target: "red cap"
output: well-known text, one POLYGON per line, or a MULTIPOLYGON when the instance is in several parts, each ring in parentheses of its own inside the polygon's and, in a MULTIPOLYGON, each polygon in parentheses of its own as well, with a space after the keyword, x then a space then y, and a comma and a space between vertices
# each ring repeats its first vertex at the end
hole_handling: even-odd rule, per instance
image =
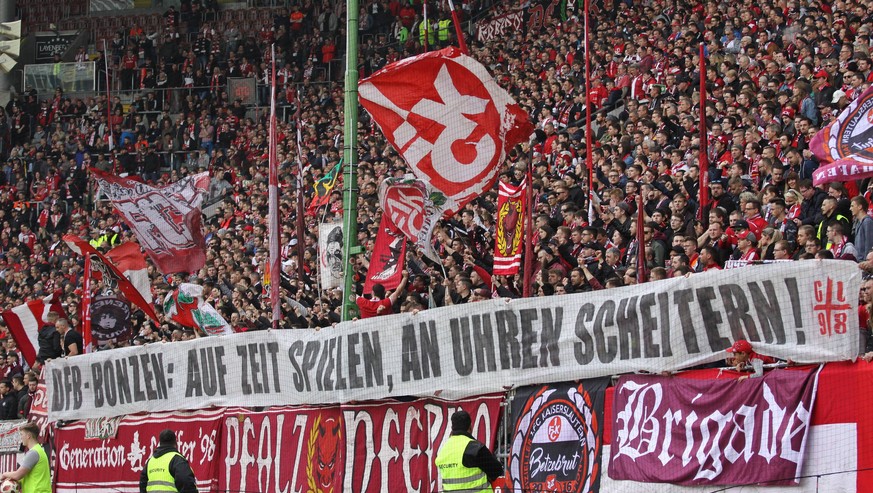
POLYGON ((783 109, 781 115, 783 116, 787 116, 792 119, 795 115, 795 111, 794 109, 790 107, 785 107, 787 108, 783 109))
POLYGON ((752 346, 748 341, 744 340, 737 340, 731 347, 726 350, 727 352, 732 353, 743 352, 748 353, 752 353, 752 346))
POLYGON ((814 77, 817 78, 828 78, 829 76, 829 74, 824 70, 822 69, 815 73, 814 77))

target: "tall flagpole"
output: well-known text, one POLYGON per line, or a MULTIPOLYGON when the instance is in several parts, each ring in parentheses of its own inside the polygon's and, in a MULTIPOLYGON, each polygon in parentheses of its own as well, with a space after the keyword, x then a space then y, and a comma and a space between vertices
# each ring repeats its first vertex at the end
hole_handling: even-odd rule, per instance
POLYGON ((645 217, 644 202, 642 194, 639 194, 637 198, 637 219, 636 224, 637 251, 636 266, 636 280, 638 284, 646 281, 648 277, 647 268, 646 256, 645 237, 644 233, 645 225, 645 217))
POLYGON ((585 125, 586 155, 586 165, 588 169, 588 187, 589 189, 588 206, 589 226, 595 221, 594 206, 594 183, 593 160, 592 135, 590 93, 591 84, 590 63, 589 30, 589 14, 590 0, 585 0, 584 7, 584 30, 585 70, 585 125))
POLYGON ((463 54, 468 54, 468 50, 460 23, 459 16, 455 8, 453 0, 448 0, 449 5, 455 28, 459 48, 463 54))
POLYGON ((355 306, 355 294, 353 290, 354 272, 350 264, 351 257, 360 251, 357 241, 357 166, 358 80, 357 62, 358 58, 358 0, 347 0, 347 23, 344 116, 344 134, 343 157, 344 161, 343 202, 343 230, 344 234, 343 251, 344 273, 343 300, 340 318, 344 321, 350 320, 355 306))
MULTIPOLYGON (((281 314, 280 291, 281 270, 279 240, 281 233, 281 226, 279 222, 279 204, 277 148, 276 93, 276 78, 275 45, 271 45, 271 76, 269 134, 269 149, 268 153, 269 165, 269 210, 268 214, 269 244, 270 301, 272 305, 272 329, 278 329, 281 314)), ((300 242, 300 232, 298 232, 298 242, 300 242)), ((302 258, 298 258, 298 262, 302 262, 302 258)))
POLYGON ((114 139, 113 130, 111 122, 112 116, 111 93, 109 71, 107 46, 105 38, 103 41, 104 55, 104 62, 106 85, 107 111, 107 124, 109 132, 109 150, 112 151, 114 146, 114 139))
POLYGON ((429 51, 428 41, 430 27, 428 22, 427 7, 427 0, 423 4, 423 21, 425 25, 425 29, 424 44, 423 44, 425 52, 429 51))
POLYGON ((304 184, 303 177, 304 172, 303 161, 302 136, 299 114, 301 103, 298 95, 298 117, 295 119, 296 123, 296 135, 297 155, 298 171, 296 181, 296 219, 297 241, 296 249, 298 256, 298 261, 297 265, 298 271, 298 280, 302 281, 305 275, 304 262, 303 264, 304 247, 303 238, 305 233, 304 218, 303 219, 304 211, 303 188, 304 184))
POLYGON ((83 352, 88 353, 92 352, 96 349, 93 344, 91 325, 91 259, 89 254, 84 254, 84 264, 83 283, 81 299, 81 315, 83 346, 83 352))
POLYGON ((708 187, 709 179, 708 143, 706 123, 706 65, 704 49, 704 44, 701 43, 699 49, 699 67, 700 75, 699 84, 700 88, 699 92, 700 96, 699 107, 700 111, 699 132, 699 155, 698 160, 699 166, 699 200, 697 218, 706 222, 707 218, 703 218, 703 208, 709 204, 710 199, 708 187))
POLYGON ((533 275, 533 208, 533 191, 532 180, 533 158, 533 145, 531 144, 528 153, 528 160, 527 171, 525 181, 525 207, 523 220, 524 222, 524 260, 523 283, 523 297, 531 297, 531 286, 533 275))

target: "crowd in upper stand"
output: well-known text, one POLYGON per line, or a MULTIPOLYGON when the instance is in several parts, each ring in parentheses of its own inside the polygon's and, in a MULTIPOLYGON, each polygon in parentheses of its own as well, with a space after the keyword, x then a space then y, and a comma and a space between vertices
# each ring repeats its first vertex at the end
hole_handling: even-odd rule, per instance
MULTIPOLYGON (((811 137, 870 85, 872 21, 868 3, 807 1, 747 2, 594 2, 591 7, 591 88, 586 95, 581 2, 568 2, 567 20, 556 20, 540 30, 517 30, 484 43, 467 33, 470 51, 529 113, 544 139, 511 152, 498 178, 518 185, 532 159, 535 193, 535 269, 533 294, 543 296, 612 288, 637 282, 636 256, 643 252, 649 281, 762 261, 841 258, 873 274, 873 207, 866 181, 813 187, 810 175, 820 165, 808 148, 811 137), (706 112, 711 203, 699 211, 699 45, 706 51, 706 112), (590 102, 596 199, 590 219, 584 127, 586 101, 590 102), (645 214, 643 249, 635 239, 638 199, 641 195, 645 214)), ((256 25, 220 24, 210 12, 217 6, 184 2, 179 12, 170 8, 158 33, 131 26, 94 57, 108 56, 113 97, 108 107, 103 90, 86 97, 25 93, 12 100, 0 117, 4 162, 0 185, 0 304, 7 308, 61 288, 72 327, 78 327, 82 264, 59 239, 64 232, 76 233, 103 250, 133 238, 107 202, 99 202, 87 169, 92 166, 162 185, 204 168, 214 176, 210 196, 224 198, 205 222, 207 262, 201 272, 166 277, 151 271, 156 301, 181 281, 204 283, 207 298, 238 331, 269 328, 270 308, 261 283, 267 255, 267 115, 229 97, 226 77, 250 76, 269 81, 270 44, 276 43, 278 101, 285 109, 279 127, 283 279, 283 327, 327 327, 339 321, 340 289, 322 289, 318 282, 317 224, 342 217, 340 185, 331 192, 328 204, 305 217, 306 232, 295 229, 297 151, 294 113, 300 111, 306 204, 312 200, 312 185, 341 159, 344 93, 338 61, 344 57, 345 1, 295 1, 271 23, 256 25), (298 259, 297 242, 303 242, 303 257, 298 259)), ((406 259, 409 282, 380 314, 522 295, 522 276, 491 276, 497 197, 496 187, 438 226, 434 239, 443 266, 437 266, 411 247, 406 259)), ((423 50, 421 1, 361 1, 360 77, 423 50)), ((358 240, 366 252, 351 261, 358 282, 364 279, 381 215, 376 189, 386 176, 403 176, 409 169, 365 112, 360 113, 358 178, 358 240)), ((136 311, 132 344, 187 339, 196 335, 168 321, 154 327, 136 311)), ((444 2, 430 2, 428 45, 432 50, 456 40, 444 2)), ((462 19, 480 22, 513 8, 517 2, 456 1, 462 19)), ((867 328, 868 297, 862 292, 861 328, 867 328)))

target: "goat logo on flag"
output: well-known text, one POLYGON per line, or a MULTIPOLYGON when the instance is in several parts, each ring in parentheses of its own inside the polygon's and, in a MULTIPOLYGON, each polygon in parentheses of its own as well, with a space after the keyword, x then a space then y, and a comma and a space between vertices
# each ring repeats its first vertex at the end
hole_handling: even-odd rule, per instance
POLYGON ((427 53, 391 64, 360 83, 359 90, 361 103, 372 116, 392 145, 398 150, 417 177, 445 194, 448 200, 445 209, 448 214, 453 214, 470 201, 492 188, 498 173, 498 166, 509 149, 529 136, 533 128, 525 111, 493 79, 483 66, 454 47, 427 53))
POLYGON ((495 238, 494 275, 510 275, 517 274, 520 266, 525 215, 524 199, 525 185, 514 186, 500 181, 499 190, 495 238))

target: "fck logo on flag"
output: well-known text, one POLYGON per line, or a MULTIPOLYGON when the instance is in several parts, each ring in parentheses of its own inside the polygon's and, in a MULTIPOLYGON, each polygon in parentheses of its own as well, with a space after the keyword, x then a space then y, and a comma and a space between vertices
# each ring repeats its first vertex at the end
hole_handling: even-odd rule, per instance
POLYGON ((416 176, 445 194, 449 200, 447 212, 455 212, 466 203, 491 188, 496 178, 499 162, 504 158, 506 150, 529 136, 532 129, 527 115, 504 90, 497 85, 482 65, 452 47, 440 51, 428 53, 392 64, 361 82, 359 89, 361 103, 373 117, 387 138, 404 158, 416 176))

